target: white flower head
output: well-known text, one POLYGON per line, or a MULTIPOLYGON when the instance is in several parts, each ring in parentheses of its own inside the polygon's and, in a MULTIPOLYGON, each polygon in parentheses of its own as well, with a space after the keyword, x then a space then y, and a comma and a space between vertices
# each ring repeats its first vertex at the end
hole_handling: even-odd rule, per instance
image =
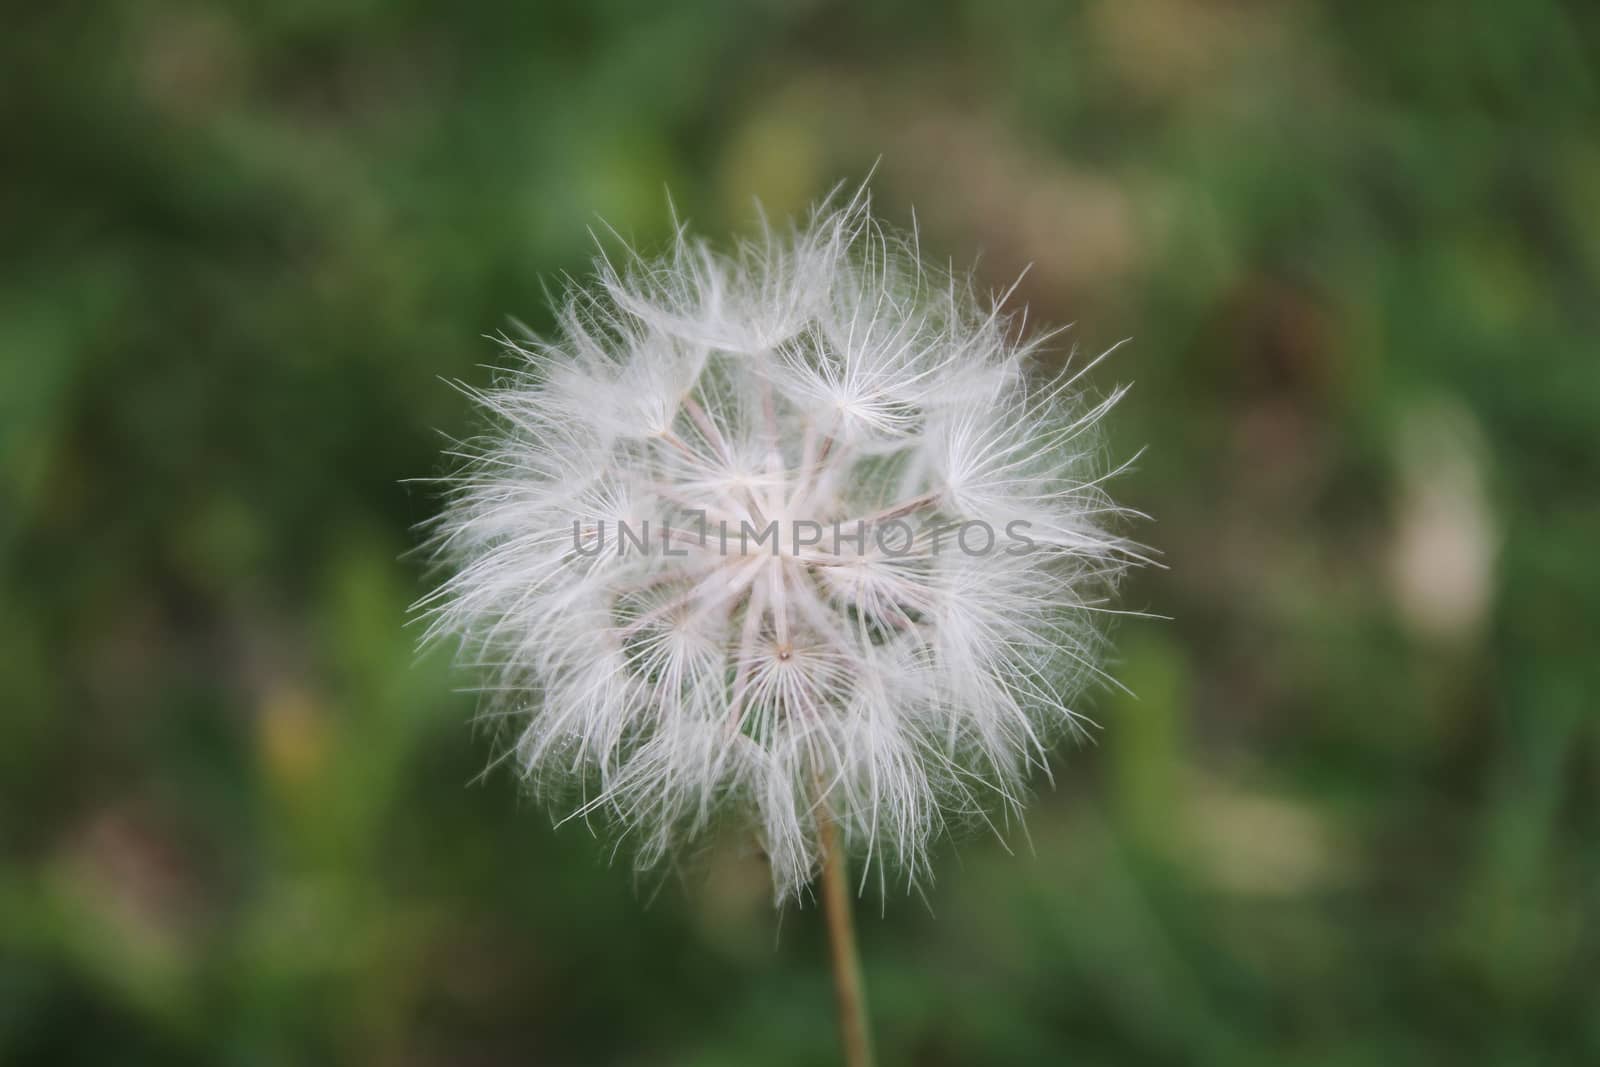
POLYGON ((952 823, 1019 815, 1027 779, 1060 734, 1083 728, 1071 701, 1097 669, 1104 597, 1138 550, 1107 528, 1122 512, 1108 499, 1096 425, 1121 393, 1091 404, 1079 392, 1082 368, 1040 381, 1028 373, 1041 338, 1023 339, 1020 321, 977 299, 968 282, 924 265, 912 240, 890 237, 870 216, 864 193, 722 255, 680 231, 662 259, 600 260, 593 284, 569 288, 552 338, 505 341, 518 366, 479 398, 493 429, 465 447, 434 542, 453 573, 425 603, 434 637, 453 636, 487 678, 485 699, 519 731, 510 755, 538 791, 569 801, 571 816, 608 818, 635 842, 642 867, 658 862, 728 821, 753 829, 770 862, 779 903, 807 886, 819 866, 819 820, 830 820, 879 881, 925 877, 929 844, 952 823))

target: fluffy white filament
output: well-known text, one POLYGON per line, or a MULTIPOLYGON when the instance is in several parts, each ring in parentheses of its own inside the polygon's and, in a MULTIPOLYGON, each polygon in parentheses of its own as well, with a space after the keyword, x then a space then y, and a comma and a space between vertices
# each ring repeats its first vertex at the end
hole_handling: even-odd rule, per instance
POLYGON ((506 341, 518 366, 478 399, 494 418, 491 433, 463 447, 435 544, 453 573, 426 602, 433 636, 456 636, 471 660, 492 673, 484 693, 519 731, 510 754, 540 792, 568 799, 572 816, 605 816, 636 842, 640 866, 655 864, 725 820, 753 828, 770 862, 778 902, 807 886, 818 866, 818 817, 832 818, 865 871, 915 882, 927 872, 927 847, 952 822, 1018 814, 1027 777, 1060 733, 1082 729, 1069 701, 1095 668, 1102 597, 1136 551, 1106 528, 1119 511, 1106 495, 1095 426, 1121 392, 1090 405, 1075 387, 1082 370, 1039 383, 1026 372, 1040 341, 1019 339, 1021 323, 979 302, 966 283, 922 265, 914 243, 885 235, 860 197, 721 255, 681 232, 663 259, 598 263, 598 279, 565 295, 554 338, 506 341))

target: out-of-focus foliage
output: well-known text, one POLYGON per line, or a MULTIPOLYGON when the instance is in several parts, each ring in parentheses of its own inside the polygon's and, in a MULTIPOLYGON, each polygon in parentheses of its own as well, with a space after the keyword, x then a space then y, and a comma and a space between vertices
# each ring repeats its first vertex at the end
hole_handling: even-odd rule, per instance
POLYGON ((598 217, 649 248, 677 211, 714 236, 749 224, 753 194, 779 216, 874 165, 878 207, 959 263, 981 248, 980 280, 999 288, 1032 263, 1017 297, 1092 352, 1132 334, 1098 379, 1139 383, 1113 422, 1119 456, 1150 450, 1117 492, 1159 518, 1139 531, 1172 568, 1139 577, 1129 604, 1174 617, 1120 627, 1118 675, 1140 698, 1095 694, 1101 746, 1061 754, 1012 856, 992 839, 947 848, 933 892, 863 909, 865 966, 886 1064, 1575 1064, 1600 1058, 1600 134, 1600 12, 1582 2, 1286 3, 1246 0, 689 3, 65 2, 11 5, 0 45, 0 1061, 11 1063, 813 1063, 833 1055, 831 1004, 815 912, 769 913, 766 876, 738 842, 665 883, 638 886, 579 825, 553 831, 504 769, 479 777, 497 749, 443 655, 416 656, 406 605, 427 586, 411 527, 433 514, 443 435, 469 432, 471 406, 441 378, 486 383, 505 316, 544 322, 543 287, 585 267, 598 217))

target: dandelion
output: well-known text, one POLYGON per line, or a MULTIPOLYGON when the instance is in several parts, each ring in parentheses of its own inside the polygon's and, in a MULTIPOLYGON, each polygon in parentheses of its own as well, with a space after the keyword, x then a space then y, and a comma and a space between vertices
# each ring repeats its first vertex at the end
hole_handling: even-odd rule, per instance
POLYGON ((599 259, 593 283, 568 288, 553 337, 503 338, 517 366, 477 399, 492 416, 492 430, 462 448, 434 545, 453 572, 426 602, 433 637, 452 636, 482 671, 491 708, 517 725, 508 755, 540 794, 569 800, 569 816, 613 823, 647 868, 728 822, 752 830, 770 865, 776 902, 791 900, 822 874, 842 989, 854 978, 843 857, 859 858, 861 883, 914 888, 928 876, 929 845, 954 825, 1019 817, 1027 783, 1057 738, 1086 728, 1072 702, 1098 669, 1105 598, 1138 549, 1111 531, 1122 511, 1108 497, 1097 424, 1122 393, 1087 402, 1079 367, 1042 380, 1031 372, 1046 336, 1026 337, 1021 319, 979 299, 966 279, 924 265, 914 239, 891 236, 871 216, 864 193, 720 254, 680 230, 664 258, 599 259))

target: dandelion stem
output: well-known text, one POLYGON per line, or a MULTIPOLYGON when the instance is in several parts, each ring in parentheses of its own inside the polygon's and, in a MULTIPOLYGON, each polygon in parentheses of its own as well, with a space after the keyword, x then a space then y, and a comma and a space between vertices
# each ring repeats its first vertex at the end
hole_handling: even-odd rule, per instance
POLYGON ((819 835, 823 856, 821 888, 828 931, 843 1058, 846 1067, 872 1067, 873 1057, 867 1026, 867 1012, 848 889, 847 860, 841 847, 836 827, 824 809, 819 814, 819 835))

